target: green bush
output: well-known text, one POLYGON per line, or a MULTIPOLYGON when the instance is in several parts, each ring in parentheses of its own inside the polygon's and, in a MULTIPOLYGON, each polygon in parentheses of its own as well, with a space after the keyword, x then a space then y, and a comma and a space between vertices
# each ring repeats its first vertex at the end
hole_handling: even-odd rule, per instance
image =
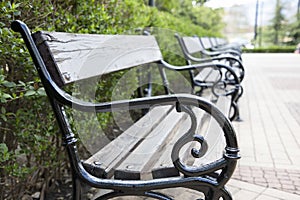
MULTIPOLYGON (((95 33, 112 34, 135 31, 133 29, 152 26, 173 32, 177 32, 187 35, 220 35, 221 28, 217 25, 221 24, 220 13, 216 13, 206 8, 199 8, 206 16, 194 14, 199 11, 195 10, 189 15, 185 14, 188 10, 182 9, 178 12, 167 10, 163 11, 146 6, 144 0, 102 0, 98 1, 72 0, 42 1, 22 0, 1 0, 0 5, 0 105, 0 199, 21 199, 24 194, 30 194, 34 191, 44 189, 48 190, 55 181, 62 178, 62 168, 68 168, 66 154, 62 149, 59 131, 43 88, 37 75, 30 57, 19 34, 12 32, 9 24, 14 20, 19 19, 25 22, 32 31, 41 30, 86 33, 95 33)), ((111 91, 104 89, 98 92, 101 97, 110 97, 111 91)), ((119 75, 108 79, 107 87, 117 80, 119 75)), ((101 119, 105 123, 108 116, 102 114, 101 119)), ((168 56, 168 51, 163 54, 168 56)))
POLYGON ((271 46, 269 47, 263 47, 251 49, 243 49, 243 52, 248 53, 293 53, 295 50, 295 46, 271 46))

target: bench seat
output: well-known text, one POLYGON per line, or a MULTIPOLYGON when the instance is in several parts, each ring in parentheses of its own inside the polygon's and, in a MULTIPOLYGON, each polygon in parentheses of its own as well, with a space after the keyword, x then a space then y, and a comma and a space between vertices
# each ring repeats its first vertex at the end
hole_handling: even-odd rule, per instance
MULTIPOLYGON (((175 167, 171 158, 171 153, 176 141, 186 133, 191 125, 191 121, 186 113, 178 113, 173 106, 158 106, 153 108, 145 115, 123 133, 99 151, 83 162, 84 167, 93 175, 102 178, 111 178, 125 180, 146 180, 160 178, 175 177, 181 175, 175 167)), ((196 159, 191 156, 191 149, 195 147, 193 143, 187 145, 182 149, 180 157, 182 161, 191 165, 196 164, 196 166, 200 166, 209 160, 212 162, 216 159, 221 157, 225 146, 225 141, 222 140, 222 131, 215 121, 211 119, 201 110, 194 108, 193 111, 197 119, 197 133, 205 133, 209 144, 217 144, 205 157, 205 159, 196 159)), ((216 106, 225 113, 229 114, 231 102, 230 98, 225 96, 220 96, 216 102, 216 106)), ((206 93, 206 98, 213 98, 212 94, 206 93)))

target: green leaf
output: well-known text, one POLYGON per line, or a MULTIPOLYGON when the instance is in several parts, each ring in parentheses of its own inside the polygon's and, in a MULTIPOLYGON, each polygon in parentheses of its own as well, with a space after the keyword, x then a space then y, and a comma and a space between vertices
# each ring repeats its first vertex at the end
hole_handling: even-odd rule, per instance
POLYGON ((37 91, 37 93, 41 96, 46 96, 46 93, 44 88, 39 88, 37 91))
POLYGON ((23 82, 21 81, 20 81, 19 80, 19 84, 24 87, 27 85, 23 82))
POLYGON ((2 96, 3 98, 8 99, 12 99, 12 96, 10 94, 4 93, 2 96))
POLYGON ((0 115, 3 121, 6 122, 7 122, 7 117, 4 115, 2 114, 0 115))
POLYGON ((5 87, 11 88, 16 86, 16 84, 14 82, 4 81, 3 84, 5 87))
POLYGON ((9 158, 9 153, 7 145, 4 143, 0 143, 0 162, 3 162, 8 160, 9 158))
POLYGON ((1 107, 1 113, 4 114, 6 113, 6 111, 5 107, 1 107))
POLYGON ((31 96, 36 94, 36 91, 32 90, 28 90, 24 95, 25 96, 31 96))

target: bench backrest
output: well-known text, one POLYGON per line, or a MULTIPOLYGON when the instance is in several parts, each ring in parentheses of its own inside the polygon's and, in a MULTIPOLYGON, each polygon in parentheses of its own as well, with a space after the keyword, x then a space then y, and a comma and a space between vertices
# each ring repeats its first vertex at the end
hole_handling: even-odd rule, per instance
POLYGON ((201 36, 200 41, 204 49, 211 49, 213 46, 212 45, 209 37, 202 37, 201 36))
POLYGON ((182 39, 183 43, 186 48, 187 52, 190 54, 198 53, 204 50, 203 47, 202 47, 198 37, 182 37, 182 39))
POLYGON ((212 47, 216 47, 219 46, 218 41, 219 38, 213 37, 210 38, 211 45, 212 47))
POLYGON ((217 47, 218 46, 220 46, 228 44, 228 42, 223 38, 216 38, 217 47))
POLYGON ((132 35, 112 35, 78 34, 55 32, 38 32, 32 35, 41 55, 52 78, 60 86, 80 80, 129 68, 136 66, 161 60, 162 56, 161 52, 154 36, 132 35))

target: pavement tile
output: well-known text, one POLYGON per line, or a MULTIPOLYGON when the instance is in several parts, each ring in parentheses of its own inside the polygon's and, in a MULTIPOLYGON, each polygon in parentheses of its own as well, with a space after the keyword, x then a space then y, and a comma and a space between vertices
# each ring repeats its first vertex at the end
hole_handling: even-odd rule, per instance
MULTIPOLYGON (((239 101, 239 105, 242 122, 232 122, 236 130, 242 157, 239 161, 238 165, 234 174, 227 185, 235 200, 300 200, 300 99, 300 56, 293 54, 243 54, 243 61, 246 71, 245 79, 242 84, 244 88, 245 93, 239 101)), ((184 190, 175 190, 174 197, 181 199, 194 199, 197 195, 190 191, 184 190)))
POLYGON ((298 195, 292 194, 278 190, 270 188, 266 189, 263 193, 265 195, 278 198, 280 199, 291 200, 300 200, 300 196, 298 195))
POLYGON ((265 195, 261 195, 257 197, 256 200, 278 200, 278 198, 276 197, 272 197, 265 195))
POLYGON ((294 63, 300 63, 300 56, 292 54, 243 54, 243 61, 247 74, 242 84, 245 90, 245 92, 239 103, 241 114, 243 121, 233 123, 238 133, 239 142, 242 158, 239 162, 236 172, 233 177, 245 181, 249 183, 262 185, 266 188, 267 196, 260 196, 259 199, 287 199, 300 198, 297 196, 292 198, 282 197, 279 196, 287 192, 292 195, 299 194, 300 166, 300 97, 300 67, 294 63), (270 190, 279 197, 269 194, 270 190))

